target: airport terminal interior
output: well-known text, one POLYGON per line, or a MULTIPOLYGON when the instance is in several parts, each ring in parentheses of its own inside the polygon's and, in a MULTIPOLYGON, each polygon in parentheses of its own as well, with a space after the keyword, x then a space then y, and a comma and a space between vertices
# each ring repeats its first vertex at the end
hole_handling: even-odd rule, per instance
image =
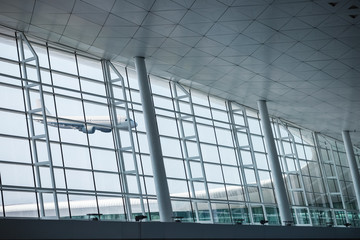
POLYGON ((29 239, 74 238, 78 239, 137 238, 289 238, 293 236, 315 238, 357 238, 360 234, 360 12, 359 0, 47 0, 0 0, 0 227, 6 232, 0 239, 29 239), (54 229, 62 225, 63 231, 42 234, 44 228, 54 229), (121 234, 114 232, 121 225, 121 234), (125 233, 128 228, 137 233, 125 233), (23 235, 17 230, 27 229, 23 235))

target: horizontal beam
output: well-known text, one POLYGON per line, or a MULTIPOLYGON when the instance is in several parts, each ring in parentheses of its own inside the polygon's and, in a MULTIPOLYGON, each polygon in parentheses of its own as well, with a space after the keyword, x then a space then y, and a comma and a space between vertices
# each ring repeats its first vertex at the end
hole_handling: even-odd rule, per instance
POLYGON ((62 220, 45 220, 23 219, 0 219, 0 225, 2 228, 0 239, 100 239, 203 239, 288 239, 292 238, 301 239, 357 239, 360 234, 360 228, 317 227, 285 226, 269 226, 229 224, 213 224, 181 223, 175 222, 171 223, 153 222, 135 222, 101 221, 100 217, 100 221, 62 220))

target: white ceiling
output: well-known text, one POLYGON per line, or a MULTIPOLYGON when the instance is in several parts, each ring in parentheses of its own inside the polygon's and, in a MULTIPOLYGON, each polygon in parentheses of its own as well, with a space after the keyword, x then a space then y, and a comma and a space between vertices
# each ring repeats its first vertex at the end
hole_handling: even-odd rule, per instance
POLYGON ((350 135, 354 143, 360 146, 360 38, 360 0, 354 0, 169 0, 48 0, 44 1, 0 0, 0 24, 52 42, 60 43, 95 55, 133 66, 133 56, 145 56, 148 71, 153 74, 181 82, 194 88, 255 108, 257 99, 267 99, 270 114, 286 119, 299 125, 341 139, 341 130, 358 130, 350 135))

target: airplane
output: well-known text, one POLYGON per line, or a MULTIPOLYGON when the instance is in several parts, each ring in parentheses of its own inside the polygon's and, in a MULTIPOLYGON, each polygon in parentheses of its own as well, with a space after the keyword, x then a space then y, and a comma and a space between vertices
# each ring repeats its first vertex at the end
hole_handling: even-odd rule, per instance
MULTIPOLYGON (((48 126, 57 127, 65 129, 75 129, 81 132, 90 134, 94 134, 96 130, 106 133, 112 132, 111 124, 111 120, 109 116, 85 116, 85 123, 83 121, 84 117, 80 116, 59 116, 57 121, 56 119, 50 120, 50 117, 47 118, 47 122, 48 126)), ((124 130, 128 130, 129 126, 128 119, 125 117, 118 115, 117 118, 118 125, 117 125, 119 129, 124 130)), ((33 116, 33 120, 38 122, 43 123, 43 118, 39 116, 33 116)), ((131 128, 136 128, 137 124, 133 119, 129 119, 131 128)), ((36 105, 40 108, 42 106, 38 100, 36 105)), ((52 114, 45 108, 47 116, 52 114)))

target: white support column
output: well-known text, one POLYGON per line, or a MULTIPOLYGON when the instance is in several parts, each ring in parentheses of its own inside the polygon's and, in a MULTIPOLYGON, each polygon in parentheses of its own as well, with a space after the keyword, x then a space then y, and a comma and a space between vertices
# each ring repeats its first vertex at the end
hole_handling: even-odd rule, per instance
POLYGON ((262 128, 264 133, 265 141, 266 146, 268 151, 268 155, 271 172, 273 180, 275 194, 279 209, 280 217, 283 225, 288 225, 285 223, 292 222, 292 217, 289 203, 286 192, 284 181, 283 179, 278 156, 276 149, 274 138, 272 131, 268 113, 266 102, 265 100, 260 100, 257 102, 259 110, 262 128))
POLYGON ((156 190, 160 219, 161 222, 171 222, 173 214, 172 209, 167 181, 166 176, 161 147, 159 133, 155 115, 155 111, 152 99, 146 71, 145 61, 143 57, 135 57, 135 66, 137 73, 138 78, 138 82, 144 117, 149 149, 153 172, 154 177, 155 189, 156 190))
POLYGON ((347 156, 348 161, 352 178, 353 182, 358 205, 358 210, 360 210, 360 175, 358 169, 358 167, 356 161, 350 136, 349 131, 343 131, 342 134, 343 139, 347 156))

